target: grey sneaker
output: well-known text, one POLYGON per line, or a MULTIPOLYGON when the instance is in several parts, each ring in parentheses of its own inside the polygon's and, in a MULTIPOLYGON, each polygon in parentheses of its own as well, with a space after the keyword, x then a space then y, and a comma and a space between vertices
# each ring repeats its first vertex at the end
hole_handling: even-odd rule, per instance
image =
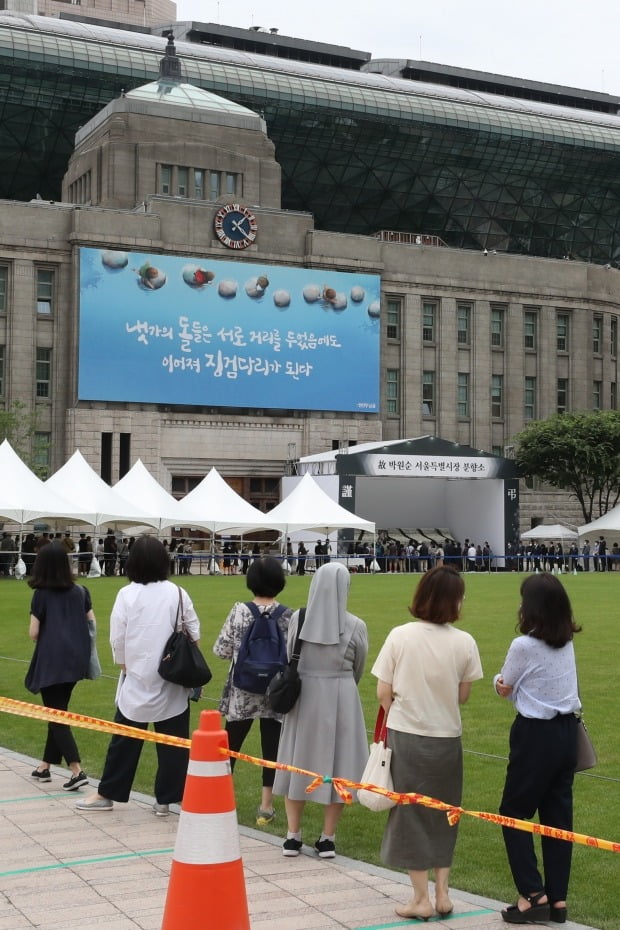
POLYGON ((159 817, 165 817, 169 815, 169 805, 155 802, 152 808, 155 815, 159 817))
POLYGON ((99 798, 95 797, 95 798, 81 800, 76 802, 75 808, 79 810, 96 812, 113 810, 113 801, 106 798, 99 798))

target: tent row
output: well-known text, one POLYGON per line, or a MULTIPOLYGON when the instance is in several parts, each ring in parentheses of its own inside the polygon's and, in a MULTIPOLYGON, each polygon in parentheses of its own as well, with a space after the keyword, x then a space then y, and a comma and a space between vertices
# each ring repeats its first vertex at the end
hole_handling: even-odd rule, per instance
POLYGON ((257 530, 277 530, 283 535, 304 530, 315 530, 326 534, 339 529, 350 528, 375 532, 375 524, 346 510, 330 498, 307 473, 289 495, 269 513, 264 513, 251 505, 233 490, 213 467, 205 478, 179 502, 162 487, 139 459, 121 480, 111 487, 94 471, 78 450, 57 472, 44 482, 31 471, 5 440, 0 446, 0 518, 22 525, 43 521, 57 524, 61 522, 98 527, 144 527, 161 531, 176 526, 197 528, 210 532, 240 535, 257 530))

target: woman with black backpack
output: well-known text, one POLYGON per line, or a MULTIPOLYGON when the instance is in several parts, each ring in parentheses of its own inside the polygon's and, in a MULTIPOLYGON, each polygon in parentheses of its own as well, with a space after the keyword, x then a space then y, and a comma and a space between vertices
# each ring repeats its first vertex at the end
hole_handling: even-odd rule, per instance
MULTIPOLYGON (((272 557, 254 558, 247 571, 246 584, 254 596, 251 602, 238 602, 234 604, 213 647, 216 656, 232 661, 218 709, 225 716, 230 750, 239 752, 254 720, 259 719, 262 757, 269 761, 277 761, 282 717, 270 708, 265 695, 272 663, 274 675, 279 662, 286 662, 286 638, 292 610, 276 601, 276 597, 284 588, 286 579, 280 562, 272 557)), ((275 819, 272 794, 275 769, 263 768, 261 801, 257 811, 256 824, 264 827, 275 819)), ((236 760, 231 758, 231 770, 236 760)))

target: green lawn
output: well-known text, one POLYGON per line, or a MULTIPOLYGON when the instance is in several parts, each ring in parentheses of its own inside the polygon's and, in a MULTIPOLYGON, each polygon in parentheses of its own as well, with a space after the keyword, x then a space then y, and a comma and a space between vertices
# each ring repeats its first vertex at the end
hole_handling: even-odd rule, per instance
MULTIPOLYGON (((618 597, 620 573, 565 575, 564 580, 583 631, 576 639, 582 697, 600 761, 595 770, 575 777, 575 831, 620 842, 620 742, 617 737, 618 597)), ((492 675, 498 670, 514 633, 521 575, 466 575, 466 600, 461 626, 473 634, 479 645, 486 679, 474 685, 471 700, 464 708, 465 809, 496 811, 502 790, 509 729, 513 714, 511 705, 495 696, 491 686, 492 675)), ((452 878, 454 887, 509 902, 515 897, 498 827, 473 818, 462 818, 452 878)), ((620 929, 620 900, 617 892, 620 861, 616 854, 576 845, 570 897, 570 919, 608 930, 620 929)), ((32 647, 27 635, 30 590, 25 583, 9 579, 0 581, 0 694, 13 698, 38 701, 24 689, 23 680, 32 647)), ((383 576, 353 575, 349 608, 367 621, 370 637, 369 668, 390 628, 407 620, 415 576, 383 576)), ((100 654, 105 676, 95 682, 81 682, 74 693, 72 710, 108 719, 112 717, 116 676, 107 645, 108 618, 113 599, 123 580, 102 578, 88 581, 99 622, 100 654)), ((232 602, 249 596, 242 577, 201 576, 184 579, 202 621, 202 643, 207 655, 232 602)), ((376 863, 385 816, 355 806, 345 812, 338 834, 338 849, 345 855, 376 863)), ((6 714, 0 714, 0 744, 38 759, 44 740, 44 723, 6 714)), ((235 775, 239 821, 253 826, 261 776, 254 766, 239 762, 235 775)), ((105 735, 82 730, 76 731, 85 770, 95 776, 100 775, 107 742, 105 735)), ((215 674, 200 704, 191 704, 194 721, 201 709, 215 707, 227 665, 213 656, 209 661, 215 674)), ((135 788, 152 794, 154 746, 146 744, 135 788)), ((368 728, 371 732, 376 711, 375 681, 367 671, 360 687, 368 728)), ((310 578, 291 577, 282 600, 294 607, 304 604, 310 578)), ((303 826, 305 837, 312 842, 320 828, 320 810, 310 803, 303 826)), ((278 818, 271 832, 281 835, 285 827, 283 804, 277 801, 278 818)), ((246 751, 259 756, 259 743, 252 730, 246 751)))

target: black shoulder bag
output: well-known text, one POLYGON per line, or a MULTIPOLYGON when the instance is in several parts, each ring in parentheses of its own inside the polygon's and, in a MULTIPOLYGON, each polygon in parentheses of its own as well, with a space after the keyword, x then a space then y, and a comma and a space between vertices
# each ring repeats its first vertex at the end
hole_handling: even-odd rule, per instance
POLYGON ((302 682, 298 672, 298 666, 302 645, 300 637, 305 617, 306 608, 300 608, 297 632, 292 655, 287 665, 272 678, 268 686, 266 694, 268 704, 272 710, 279 714, 286 714, 293 708, 300 694, 302 682))
POLYGON ((181 589, 179 587, 179 598, 174 631, 166 642, 158 668, 159 675, 167 681, 188 688, 197 688, 207 684, 212 679, 212 674, 198 646, 190 637, 186 629, 184 621, 181 589))

